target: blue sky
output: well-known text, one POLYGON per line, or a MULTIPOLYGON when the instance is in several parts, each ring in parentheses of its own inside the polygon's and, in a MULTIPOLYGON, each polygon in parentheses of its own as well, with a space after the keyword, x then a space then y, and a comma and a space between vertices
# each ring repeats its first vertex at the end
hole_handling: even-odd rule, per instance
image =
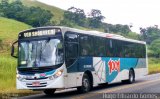
POLYGON ((157 25, 160 27, 160 0, 38 0, 38 1, 51 5, 58 7, 65 10, 72 6, 84 9, 86 13, 90 11, 92 9, 99 9, 106 18, 104 21, 108 23, 115 24, 125 24, 129 25, 132 24, 133 26, 132 31, 139 32, 139 27, 145 27, 157 25))

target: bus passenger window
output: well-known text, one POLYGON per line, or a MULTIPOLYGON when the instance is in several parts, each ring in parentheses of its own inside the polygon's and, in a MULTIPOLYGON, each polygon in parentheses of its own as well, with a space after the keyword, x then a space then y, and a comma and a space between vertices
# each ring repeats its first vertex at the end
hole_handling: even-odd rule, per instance
POLYGON ((113 52, 113 44, 111 39, 107 39, 106 42, 107 55, 107 57, 113 57, 114 53, 113 52))
POLYGON ((95 56, 98 57, 102 57, 106 56, 106 50, 105 43, 105 39, 103 38, 94 37, 94 44, 95 56))
POLYGON ((91 36, 85 35, 81 35, 80 38, 80 55, 83 56, 93 56, 94 55, 93 42, 93 37, 91 36))

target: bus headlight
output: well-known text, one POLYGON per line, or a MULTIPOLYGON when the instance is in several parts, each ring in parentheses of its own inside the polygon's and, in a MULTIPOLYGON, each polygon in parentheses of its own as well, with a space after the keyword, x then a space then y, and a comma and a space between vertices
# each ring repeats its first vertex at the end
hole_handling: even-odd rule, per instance
POLYGON ((54 74, 54 75, 49 77, 50 80, 54 80, 52 79, 57 78, 62 75, 63 71, 63 69, 58 71, 54 74))
POLYGON ((59 70, 56 74, 52 75, 55 77, 53 78, 56 78, 62 75, 63 71, 64 70, 59 70))

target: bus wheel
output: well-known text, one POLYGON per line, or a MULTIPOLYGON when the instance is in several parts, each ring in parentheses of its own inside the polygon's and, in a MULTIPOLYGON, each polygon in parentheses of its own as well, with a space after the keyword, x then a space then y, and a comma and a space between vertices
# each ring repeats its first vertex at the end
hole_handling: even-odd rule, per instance
POLYGON ((77 88, 78 91, 84 93, 89 92, 91 89, 91 85, 92 87, 91 82, 87 74, 84 74, 83 78, 82 79, 82 86, 77 88))
POLYGON ((131 69, 129 72, 129 76, 128 83, 130 83, 130 84, 134 82, 135 80, 135 75, 133 70, 131 69))
POLYGON ((43 91, 46 95, 54 95, 54 94, 56 90, 57 89, 47 89, 43 91))

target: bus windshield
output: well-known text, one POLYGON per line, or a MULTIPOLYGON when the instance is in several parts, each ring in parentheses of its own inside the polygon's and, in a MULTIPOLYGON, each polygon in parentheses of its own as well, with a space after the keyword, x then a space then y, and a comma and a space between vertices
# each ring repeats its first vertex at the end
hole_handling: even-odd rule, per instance
POLYGON ((63 63, 63 52, 62 41, 60 39, 56 38, 46 38, 48 39, 39 40, 27 41, 23 41, 19 43, 19 59, 18 64, 19 62, 19 68, 23 68, 36 67, 42 67, 53 66, 58 65, 63 63))

